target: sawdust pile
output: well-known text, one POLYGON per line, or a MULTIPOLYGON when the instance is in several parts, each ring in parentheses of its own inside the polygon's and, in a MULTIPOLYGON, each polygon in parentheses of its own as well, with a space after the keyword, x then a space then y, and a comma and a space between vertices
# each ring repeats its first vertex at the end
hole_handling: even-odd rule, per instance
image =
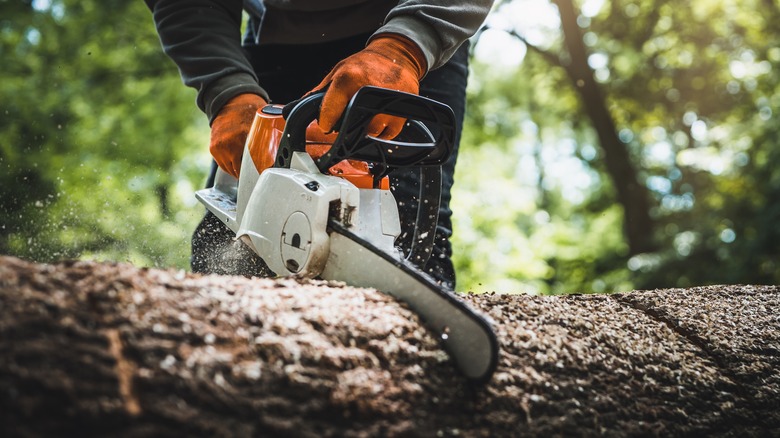
POLYGON ((780 430, 780 322, 778 314, 779 287, 737 286, 639 292, 608 296, 532 297, 520 295, 479 295, 466 298, 494 320, 503 352, 493 381, 481 388, 465 384, 433 337, 409 309, 381 293, 337 283, 210 276, 86 262, 40 265, 0 256, 0 428, 3 436, 54 434, 102 435, 147 435, 442 436, 628 435, 770 435, 780 430))

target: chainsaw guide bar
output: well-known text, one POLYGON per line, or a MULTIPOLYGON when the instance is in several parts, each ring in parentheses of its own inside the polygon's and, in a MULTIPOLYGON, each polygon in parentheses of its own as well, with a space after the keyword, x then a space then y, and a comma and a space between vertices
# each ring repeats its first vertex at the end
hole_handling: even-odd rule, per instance
POLYGON ((481 383, 489 380, 497 365, 499 347, 497 339, 488 320, 473 310, 452 292, 442 289, 429 277, 405 260, 395 258, 376 248, 335 221, 330 221, 328 227, 331 232, 331 252, 323 278, 340 280, 354 286, 370 287, 404 301, 420 316, 427 327, 435 332, 443 346, 463 374, 472 381, 481 383), (353 265, 363 268, 356 270, 353 265))
POLYGON ((436 335, 462 374, 471 381, 483 383, 490 379, 498 363, 499 344, 490 322, 472 309, 453 292, 445 289, 421 270, 431 252, 441 190, 441 164, 450 156, 454 134, 454 115, 449 107, 424 97, 371 87, 364 87, 356 93, 345 111, 338 136, 324 153, 316 154, 306 146, 306 128, 318 116, 322 93, 304 98, 294 106, 285 120, 278 105, 273 112, 259 109, 247 139, 239 180, 217 169, 214 187, 196 192, 196 198, 231 230, 262 262, 276 276, 299 276, 344 282, 352 286, 373 288, 405 302, 436 335), (426 209, 419 208, 411 247, 404 249, 396 247, 401 228, 397 203, 387 184, 387 175, 398 168, 420 168, 420 204, 428 204, 426 209), (406 129, 394 140, 377 139, 366 134, 367 125, 377 113, 407 118, 406 129))

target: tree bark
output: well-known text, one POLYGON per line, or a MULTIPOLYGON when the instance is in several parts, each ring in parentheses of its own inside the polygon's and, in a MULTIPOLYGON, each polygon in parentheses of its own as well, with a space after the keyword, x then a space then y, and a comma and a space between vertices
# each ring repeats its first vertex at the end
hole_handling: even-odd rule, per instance
POLYGON ((378 291, 348 287, 336 282, 254 279, 135 268, 129 265, 82 262, 42 265, 0 256, 0 436, 409 436, 712 435, 769 436, 780 430, 780 323, 776 312, 780 299, 780 286, 723 286, 617 294, 543 297, 489 294, 464 296, 473 306, 493 318, 502 349, 498 370, 488 385, 472 387, 459 376, 436 340, 408 308, 378 291))
POLYGON ((624 207, 624 230, 631 255, 652 251, 654 247, 652 242, 654 225, 649 213, 650 207, 647 190, 638 180, 637 173, 625 146, 618 136, 614 121, 607 107, 605 99, 600 87, 594 78, 593 72, 588 63, 588 53, 583 42, 581 31, 577 22, 577 13, 571 0, 552 0, 559 10, 564 36, 564 41, 569 57, 569 63, 563 65, 578 94, 581 98, 584 110, 590 119, 596 132, 604 154, 606 168, 613 181, 619 203, 624 207))

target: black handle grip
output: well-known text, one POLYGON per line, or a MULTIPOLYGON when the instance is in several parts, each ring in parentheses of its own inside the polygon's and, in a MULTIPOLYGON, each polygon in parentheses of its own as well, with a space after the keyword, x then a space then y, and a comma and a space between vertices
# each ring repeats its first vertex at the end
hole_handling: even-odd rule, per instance
POLYGON ((300 100, 286 117, 285 128, 277 152, 276 163, 276 167, 289 168, 292 156, 292 152, 305 152, 306 138, 306 130, 309 124, 318 117, 320 110, 320 106, 325 93, 320 91, 300 100))
MULTIPOLYGON (((455 119, 452 110, 447 106, 434 100, 412 94, 375 87, 366 86, 357 91, 346 108, 338 128, 338 135, 333 145, 316 163, 322 173, 343 159, 356 159, 383 166, 387 172, 400 167, 442 165, 452 152, 455 132, 455 119), (379 113, 406 118, 407 124, 402 133, 393 140, 377 139, 366 134, 371 119, 379 113), (426 124, 438 133, 434 136, 426 124)), ((289 167, 292 152, 305 150, 306 127, 319 115, 319 109, 324 93, 317 93, 301 100, 289 113, 277 156, 277 167, 289 167)))

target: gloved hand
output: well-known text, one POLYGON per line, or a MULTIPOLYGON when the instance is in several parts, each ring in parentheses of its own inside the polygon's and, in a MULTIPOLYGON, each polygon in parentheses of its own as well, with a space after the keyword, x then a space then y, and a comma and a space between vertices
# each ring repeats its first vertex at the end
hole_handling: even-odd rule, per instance
POLYGON ((330 147, 335 141, 337 137, 337 132, 329 133, 323 130, 316 120, 314 120, 307 126, 306 133, 306 141, 307 147, 311 145, 320 146, 325 146, 330 147))
MULTIPOLYGON (((322 102, 319 123, 320 128, 326 132, 330 132, 341 116, 351 98, 362 86, 371 85, 415 94, 419 94, 419 82, 427 71, 427 61, 420 48, 408 38, 395 34, 381 34, 371 40, 363 50, 339 62, 323 80, 311 91, 306 95, 328 88, 322 102)), ((391 139, 400 134, 406 119, 386 115, 377 115, 369 125, 368 134, 385 139, 391 139)))
POLYGON ((260 96, 246 93, 238 95, 227 102, 218 113, 211 126, 211 133, 209 150, 220 168, 238 179, 244 146, 254 118, 258 108, 266 105, 266 101, 260 96))

